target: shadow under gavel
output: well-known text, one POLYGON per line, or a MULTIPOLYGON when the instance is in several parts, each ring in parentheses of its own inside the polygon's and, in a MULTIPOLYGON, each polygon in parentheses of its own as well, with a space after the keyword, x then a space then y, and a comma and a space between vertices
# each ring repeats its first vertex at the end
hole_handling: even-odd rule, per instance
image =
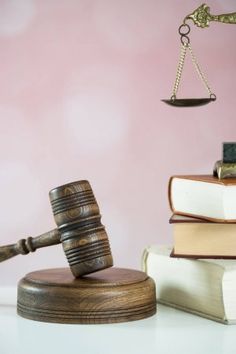
POLYGON ((52 230, 34 238, 30 237, 20 240, 15 244, 0 247, 0 263, 19 254, 24 255, 34 251, 39 248, 45 247, 62 243, 63 247, 73 275, 77 277, 113 266, 113 262, 108 237, 105 228, 101 223, 101 218, 100 211, 91 187, 88 181, 83 180, 66 184, 49 191, 49 196, 55 220, 58 228, 52 230))

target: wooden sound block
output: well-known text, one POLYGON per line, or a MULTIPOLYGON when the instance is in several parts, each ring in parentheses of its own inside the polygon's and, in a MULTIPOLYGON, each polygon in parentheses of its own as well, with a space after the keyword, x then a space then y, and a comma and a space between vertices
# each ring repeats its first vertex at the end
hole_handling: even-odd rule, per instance
POLYGON ((62 268, 37 271, 28 274, 18 283, 18 292, 17 311, 20 316, 33 320, 46 322, 63 323, 91 324, 125 322, 142 319, 156 314, 156 302, 155 285, 154 281, 143 272, 135 270, 119 268, 113 267, 90 274, 80 278, 74 278, 69 268, 62 268))

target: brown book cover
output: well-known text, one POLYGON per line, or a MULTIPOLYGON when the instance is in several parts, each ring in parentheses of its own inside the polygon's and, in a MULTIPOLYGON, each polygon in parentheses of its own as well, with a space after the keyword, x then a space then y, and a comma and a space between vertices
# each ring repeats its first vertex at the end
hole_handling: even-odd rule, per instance
POLYGON ((173 178, 190 179, 188 180, 200 181, 210 183, 214 183, 224 185, 236 185, 236 178, 231 178, 219 179, 216 177, 212 175, 175 175, 170 178, 170 183, 173 178))
POLYGON ((169 221, 170 224, 187 223, 212 223, 212 221, 200 218, 192 217, 184 215, 173 214, 170 218, 169 221))
POLYGON ((235 256, 231 256, 213 255, 215 256, 209 255, 199 255, 181 254, 175 253, 174 249, 173 247, 172 253, 171 251, 170 257, 179 258, 200 259, 228 259, 228 260, 232 259, 236 259, 236 254, 235 256))
MULTIPOLYGON (((225 224, 225 222, 223 221, 215 222, 211 220, 200 218, 177 214, 174 214, 170 217, 169 222, 171 224, 187 223, 191 223, 208 224, 225 224)), ((236 221, 232 222, 229 224, 236 224, 236 221)))

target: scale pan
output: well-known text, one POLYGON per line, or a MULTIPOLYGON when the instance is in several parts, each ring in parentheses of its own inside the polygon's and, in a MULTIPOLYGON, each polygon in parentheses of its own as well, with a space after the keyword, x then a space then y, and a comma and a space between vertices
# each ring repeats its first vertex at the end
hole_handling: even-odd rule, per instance
POLYGON ((162 101, 170 105, 180 107, 191 107, 204 105, 216 100, 215 96, 213 99, 213 97, 211 98, 195 98, 177 99, 163 99, 162 101))

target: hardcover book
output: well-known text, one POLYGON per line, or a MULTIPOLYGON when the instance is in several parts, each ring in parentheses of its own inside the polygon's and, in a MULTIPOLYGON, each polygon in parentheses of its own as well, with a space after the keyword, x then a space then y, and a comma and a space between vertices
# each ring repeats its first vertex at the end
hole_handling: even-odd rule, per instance
POLYGON ((236 258, 236 223, 222 223, 190 217, 178 215, 173 215, 169 221, 173 228, 174 244, 174 249, 171 255, 175 257, 202 258, 222 258, 229 259, 236 258))
POLYGON ((157 302, 216 321, 226 324, 236 324, 236 302, 235 298, 236 288, 236 261, 232 260, 207 259, 201 260, 194 260, 182 258, 171 258, 170 253, 173 247, 152 245, 144 250, 142 258, 142 270, 146 272, 149 276, 153 278, 156 284, 156 290, 157 302))
POLYGON ((210 175, 186 175, 184 176, 171 176, 169 183, 169 200, 171 209, 175 215, 176 214, 203 218, 217 222, 236 222, 236 178, 220 179, 210 175))

